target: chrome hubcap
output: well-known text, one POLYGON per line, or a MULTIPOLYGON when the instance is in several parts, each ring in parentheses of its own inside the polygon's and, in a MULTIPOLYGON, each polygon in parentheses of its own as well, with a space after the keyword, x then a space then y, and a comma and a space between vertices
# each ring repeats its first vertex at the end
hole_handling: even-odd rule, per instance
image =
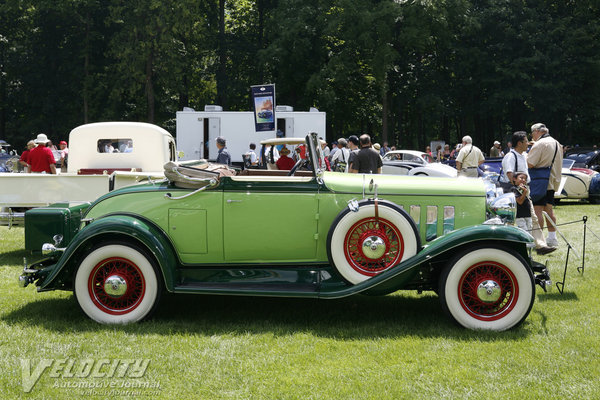
POLYGON ((104 289, 105 293, 112 297, 119 297, 125 294, 127 290, 127 284, 126 280, 122 277, 118 275, 113 275, 108 277, 105 281, 104 285, 104 289))
POLYGON ((478 285, 477 291, 477 295, 479 299, 483 302, 488 303, 493 303, 497 301, 500 297, 502 291, 500 285, 496 282, 492 280, 485 280, 478 285))
POLYGON ((364 240, 362 245, 362 249, 364 256, 370 259, 378 259, 384 256, 386 250, 386 246, 384 241, 381 237, 375 236, 369 236, 364 240))

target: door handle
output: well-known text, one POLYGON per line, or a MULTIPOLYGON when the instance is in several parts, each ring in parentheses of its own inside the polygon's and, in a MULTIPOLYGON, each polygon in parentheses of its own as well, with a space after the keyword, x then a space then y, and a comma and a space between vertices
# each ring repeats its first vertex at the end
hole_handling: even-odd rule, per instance
POLYGON ((243 201, 241 200, 235 200, 229 199, 228 198, 227 203, 238 203, 243 201))

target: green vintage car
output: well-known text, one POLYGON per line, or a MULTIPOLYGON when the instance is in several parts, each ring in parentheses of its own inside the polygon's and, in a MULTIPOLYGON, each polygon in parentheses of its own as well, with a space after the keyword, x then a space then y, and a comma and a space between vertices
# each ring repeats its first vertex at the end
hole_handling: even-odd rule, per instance
POLYGON ((548 272, 531 260, 532 236, 502 221, 515 217, 514 195, 496 197, 487 190, 482 180, 351 174, 327 172, 316 134, 307 135, 308 160, 300 160, 291 171, 250 169, 236 173, 207 163, 165 164, 166 180, 122 188, 104 195, 91 204, 60 204, 28 211, 26 215, 26 247, 47 257, 25 268, 20 280, 22 287, 35 282, 39 291, 72 290, 85 314, 101 323, 131 323, 147 318, 157 306, 161 292, 334 299, 357 294, 384 295, 400 290, 436 291, 444 310, 462 326, 474 329, 506 330, 522 323, 534 303, 535 283, 549 284, 548 272))

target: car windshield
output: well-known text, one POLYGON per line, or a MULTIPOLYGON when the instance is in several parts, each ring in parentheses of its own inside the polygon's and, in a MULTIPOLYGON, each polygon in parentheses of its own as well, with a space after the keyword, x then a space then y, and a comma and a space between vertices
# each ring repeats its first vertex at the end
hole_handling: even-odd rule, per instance
POLYGON ((575 161, 571 159, 563 159, 563 163, 562 167, 564 168, 571 169, 575 161))
POLYGON ((429 163, 433 163, 434 162, 433 158, 429 155, 425 153, 422 153, 421 156, 425 161, 429 163))
POLYGON ((324 159, 324 155, 321 143, 316 133, 310 133, 308 143, 309 143, 311 163, 318 159, 317 163, 318 166, 317 170, 326 170, 326 165, 324 159))
POLYGON ((595 152, 596 151, 582 151, 580 152, 575 152, 567 154, 565 157, 569 159, 573 160, 577 163, 585 163, 594 156, 595 152))

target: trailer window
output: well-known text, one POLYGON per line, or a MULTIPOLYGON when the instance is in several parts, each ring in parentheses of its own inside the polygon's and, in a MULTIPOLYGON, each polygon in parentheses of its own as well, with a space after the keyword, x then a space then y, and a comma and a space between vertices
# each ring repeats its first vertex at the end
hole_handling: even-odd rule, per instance
POLYGON ((100 153, 129 153, 133 152, 134 145, 133 144, 133 140, 129 138, 119 138, 117 139, 99 139, 97 142, 97 151, 100 153))

